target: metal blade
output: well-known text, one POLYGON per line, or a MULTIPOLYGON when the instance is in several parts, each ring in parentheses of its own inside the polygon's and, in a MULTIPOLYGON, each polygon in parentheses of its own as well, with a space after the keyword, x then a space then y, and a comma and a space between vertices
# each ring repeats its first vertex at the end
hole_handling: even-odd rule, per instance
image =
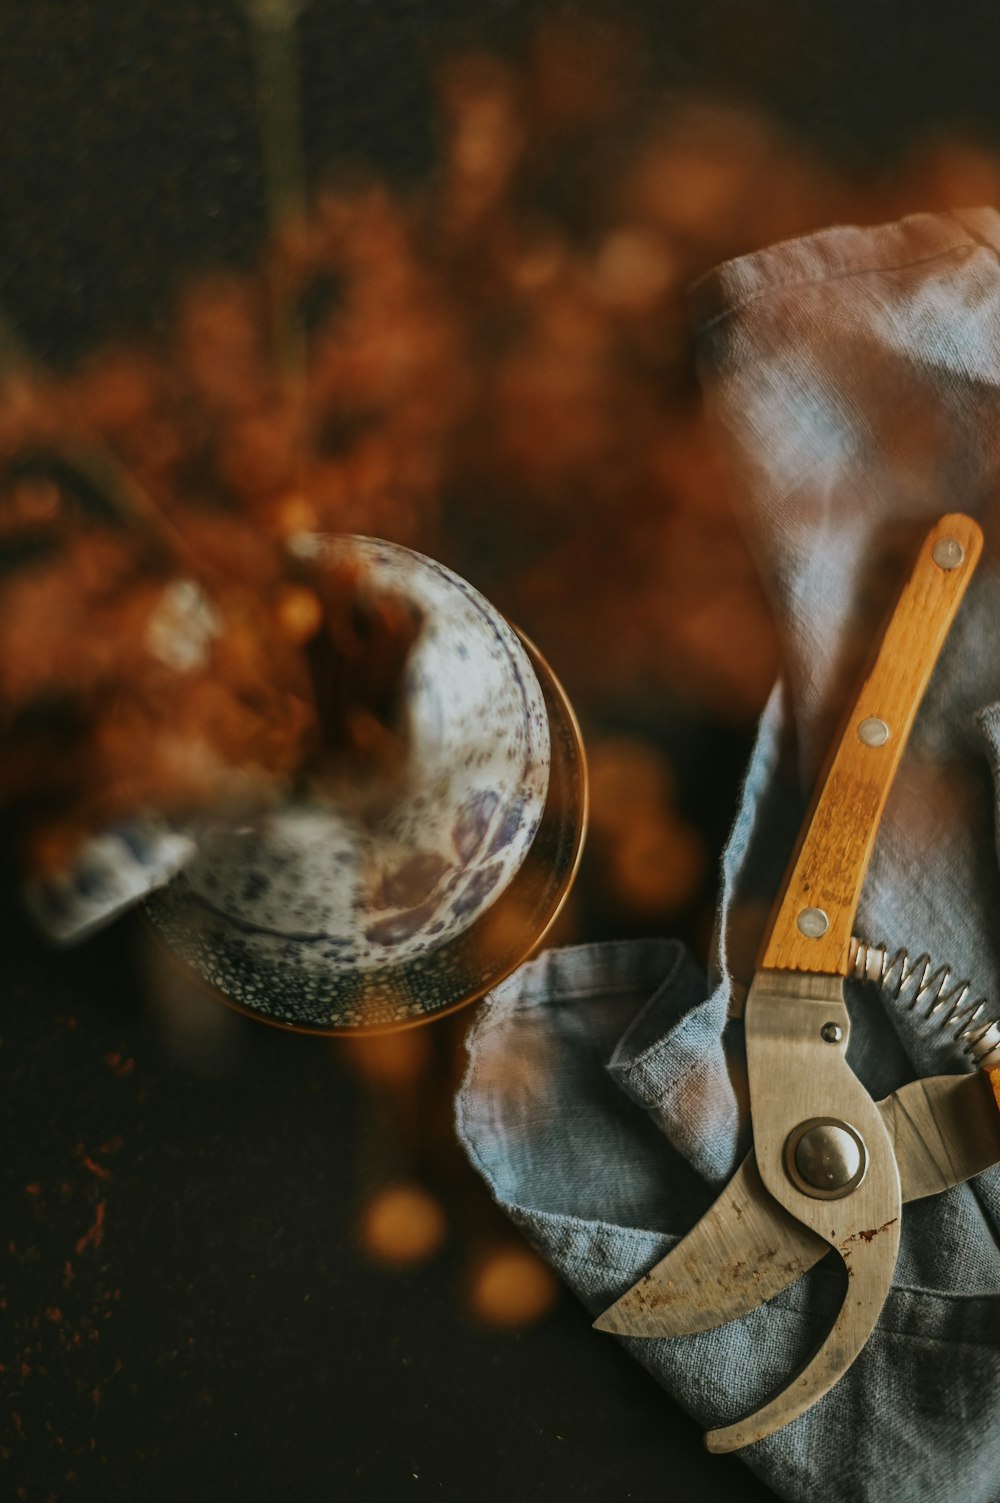
POLYGON ((679 1243, 594 1322, 596 1329, 626 1336, 647 1337, 678 1336, 711 1329, 745 1315, 789 1285, 830 1250, 826 1242, 787 1212, 764 1190, 752 1151, 744 1160, 711 1208, 679 1243))
POLYGON ((746 1006, 745 1027, 755 1154, 764 1189, 840 1254, 848 1273, 844 1299, 833 1326, 811 1360, 769 1402, 734 1424, 709 1433, 705 1442, 712 1451, 732 1450, 762 1440, 802 1414, 827 1393, 855 1361, 875 1325, 890 1288, 898 1252, 901 1216, 901 1186, 893 1144, 883 1117, 845 1058, 850 1025, 839 977, 822 974, 808 976, 759 970, 746 1006))
POLYGON ((929 1196, 965 1181, 1000 1161, 1000 1116, 988 1078, 981 1072, 965 1076, 941 1076, 909 1083, 878 1104, 896 1154, 904 1203, 929 1196))
MULTIPOLYGON (((684 1238, 594 1322, 596 1329, 624 1336, 651 1338, 695 1334, 746 1315, 790 1285, 830 1250, 827 1242, 794 1218, 765 1191, 751 1151, 708 1212, 684 1238)), ((896 1152, 904 1203, 942 1192, 1000 1162, 1000 1119, 988 1080, 980 1073, 963 1076, 940 1076, 907 1084, 877 1104, 896 1152)))
POLYGON ((734 1450, 761 1440, 803 1414, 839 1380, 852 1364, 876 1324, 888 1293, 898 1254, 900 1223, 898 1217, 878 1227, 856 1232, 839 1247, 849 1273, 847 1294, 833 1326, 813 1358, 772 1400, 739 1422, 707 1432, 705 1440, 708 1449, 716 1453, 734 1450))

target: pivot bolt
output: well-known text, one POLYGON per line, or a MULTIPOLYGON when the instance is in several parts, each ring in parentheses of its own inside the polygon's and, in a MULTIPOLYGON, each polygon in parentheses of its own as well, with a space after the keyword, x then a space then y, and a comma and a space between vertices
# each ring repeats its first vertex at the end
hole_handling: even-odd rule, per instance
POLYGON ((860 1133, 848 1123, 833 1118, 815 1118, 802 1123, 790 1134, 785 1146, 785 1167, 790 1179, 800 1190, 814 1198, 835 1199, 851 1193, 862 1181, 866 1173, 868 1159, 866 1147, 860 1133))

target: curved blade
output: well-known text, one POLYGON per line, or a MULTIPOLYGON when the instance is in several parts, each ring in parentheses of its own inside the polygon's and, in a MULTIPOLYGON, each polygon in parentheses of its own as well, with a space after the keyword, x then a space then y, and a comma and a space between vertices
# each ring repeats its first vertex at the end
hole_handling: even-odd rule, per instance
POLYGON ((778 1204, 763 1188, 754 1157, 750 1152, 707 1213, 681 1241, 593 1323, 598 1330, 634 1337, 672 1337, 712 1329, 749 1313, 791 1283, 830 1250, 827 1243, 778 1204))
POLYGON ((739 1422, 707 1432, 704 1442, 712 1452, 732 1451, 764 1438, 803 1414, 837 1382, 853 1362, 874 1328, 888 1292, 898 1253, 900 1225, 898 1217, 882 1226, 857 1232, 840 1249, 849 1274, 847 1295, 838 1316, 820 1348, 797 1376, 769 1402, 739 1422))

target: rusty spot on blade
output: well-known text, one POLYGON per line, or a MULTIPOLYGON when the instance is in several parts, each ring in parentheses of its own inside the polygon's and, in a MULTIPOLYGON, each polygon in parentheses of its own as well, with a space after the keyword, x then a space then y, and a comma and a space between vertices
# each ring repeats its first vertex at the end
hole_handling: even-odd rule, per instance
POLYGON ((887 1230, 897 1222, 899 1218, 895 1217, 884 1223, 879 1227, 857 1231, 846 1238, 841 1247, 846 1247, 849 1243, 861 1240, 869 1244, 879 1235, 887 1230))

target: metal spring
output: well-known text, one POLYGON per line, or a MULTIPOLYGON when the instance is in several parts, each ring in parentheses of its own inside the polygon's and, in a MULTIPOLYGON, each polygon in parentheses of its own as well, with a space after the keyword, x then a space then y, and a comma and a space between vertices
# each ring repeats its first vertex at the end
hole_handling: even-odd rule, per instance
POLYGON ((935 969, 929 955, 923 954, 911 961, 907 949, 900 949, 891 955, 886 945, 872 945, 855 937, 851 942, 850 961, 852 974, 856 979, 874 982, 893 1002, 900 1002, 905 988, 913 986, 912 996, 902 1002, 905 1010, 941 1031, 948 1031, 975 1065, 985 1068, 1000 1065, 1000 1021, 994 1018, 985 996, 969 1002, 972 985, 968 979, 952 983, 952 970, 945 965, 935 969))

